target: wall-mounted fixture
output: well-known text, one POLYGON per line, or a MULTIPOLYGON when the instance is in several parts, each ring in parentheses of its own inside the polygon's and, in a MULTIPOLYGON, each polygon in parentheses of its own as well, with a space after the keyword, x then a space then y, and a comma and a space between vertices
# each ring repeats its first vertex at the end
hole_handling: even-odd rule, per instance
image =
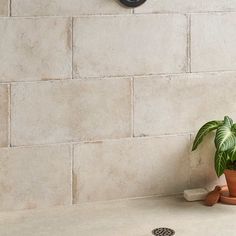
POLYGON ((131 7, 137 7, 143 4, 146 0, 120 0, 120 2, 126 6, 131 7))

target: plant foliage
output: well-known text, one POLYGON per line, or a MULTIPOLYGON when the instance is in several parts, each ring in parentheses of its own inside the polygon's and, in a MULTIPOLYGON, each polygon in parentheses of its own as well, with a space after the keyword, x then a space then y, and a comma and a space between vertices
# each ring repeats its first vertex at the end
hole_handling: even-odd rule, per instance
POLYGON ((217 175, 220 176, 222 175, 225 169, 235 169, 236 171, 236 124, 234 124, 232 119, 230 117, 226 116, 225 115, 224 120, 218 121, 212 121, 208 122, 201 127, 196 136, 193 144, 192 151, 196 150, 198 146, 203 140, 204 137, 209 133, 215 130, 216 130, 215 139, 215 145, 216 149, 215 158, 215 170, 217 175))

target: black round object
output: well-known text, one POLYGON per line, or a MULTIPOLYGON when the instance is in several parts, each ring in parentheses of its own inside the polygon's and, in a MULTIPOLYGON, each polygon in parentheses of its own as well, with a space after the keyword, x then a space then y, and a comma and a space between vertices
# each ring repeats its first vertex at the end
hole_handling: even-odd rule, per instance
POLYGON ((158 236, 170 236, 175 235, 175 231, 171 229, 167 228, 159 228, 155 229, 152 231, 153 235, 158 236))
POLYGON ((143 4, 146 0, 120 0, 121 3, 129 7, 137 7, 143 4))

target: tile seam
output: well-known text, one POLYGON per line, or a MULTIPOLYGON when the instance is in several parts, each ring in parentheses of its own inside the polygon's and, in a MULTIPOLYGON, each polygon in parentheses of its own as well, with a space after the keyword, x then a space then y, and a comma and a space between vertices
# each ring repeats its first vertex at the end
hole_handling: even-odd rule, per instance
POLYGON ((11 147, 11 116, 12 110, 11 112, 12 104, 11 99, 12 101, 11 94, 12 90, 11 88, 11 84, 8 84, 8 145, 6 146, 11 147))
POLYGON ((191 72, 191 14, 189 14, 187 15, 188 19, 188 23, 186 24, 188 24, 187 29, 188 27, 187 32, 187 62, 188 68, 187 70, 190 74, 191 72))
POLYGON ((131 137, 134 137, 134 78, 131 78, 131 108, 130 106, 131 112, 131 137))
MULTIPOLYGON (((154 74, 150 74, 130 75, 125 75, 107 76, 87 77, 73 78, 74 79, 73 80, 83 81, 95 79, 99 80, 120 79, 130 79, 132 76, 135 80, 135 78, 149 77, 168 76, 174 76, 187 75, 190 73, 186 72, 181 72, 179 73, 166 73, 154 74)), ((72 79, 72 78, 61 78, 59 79, 54 79, 42 80, 38 80, 18 81, 0 81, 0 84, 15 84, 34 83, 52 82, 65 81, 71 81, 72 79)), ((191 71, 191 73, 192 75, 203 74, 230 73, 236 73, 236 70, 217 70, 213 71, 191 71)))
MULTIPOLYGON (((77 140, 79 141, 64 142, 46 143, 33 144, 23 145, 11 145, 12 148, 24 148, 39 147, 50 146, 69 145, 86 144, 95 143, 112 142, 124 140, 135 140, 133 139, 139 140, 143 140, 154 139, 170 137, 189 136, 189 134, 191 134, 194 132, 187 132, 185 133, 167 134, 151 136, 140 136, 129 137, 131 136, 126 137, 116 138, 104 139, 100 139, 88 141, 85 140, 81 141, 77 140)), ((2 147, 0 148, 4 148, 6 147, 2 147)))
POLYGON ((8 16, 11 17, 12 15, 12 0, 8 0, 8 16))
POLYGON ((74 73, 73 68, 74 66, 73 67, 74 63, 73 65, 74 61, 74 19, 75 18, 71 17, 71 78, 74 79, 74 73))
POLYGON ((70 149, 71 163, 71 184, 70 182, 71 186, 71 197, 70 195, 71 201, 71 205, 73 205, 73 198, 74 194, 73 190, 74 192, 73 178, 73 174, 74 158, 74 144, 71 143, 70 145, 70 149))
POLYGON ((90 14, 82 14, 72 15, 74 14, 68 15, 70 14, 66 15, 12 15, 12 11, 11 14, 7 14, 10 16, 1 16, 1 18, 48 18, 61 18, 59 17, 65 18, 69 18, 74 17, 72 18, 89 17, 119 17, 128 16, 133 17, 131 16, 154 15, 177 15, 196 14, 213 14, 232 13, 236 13, 236 10, 231 10, 233 11, 228 10, 216 11, 166 11, 158 12, 160 11, 148 12, 138 12, 131 10, 130 12, 126 13, 116 13, 118 14, 112 13, 90 14))

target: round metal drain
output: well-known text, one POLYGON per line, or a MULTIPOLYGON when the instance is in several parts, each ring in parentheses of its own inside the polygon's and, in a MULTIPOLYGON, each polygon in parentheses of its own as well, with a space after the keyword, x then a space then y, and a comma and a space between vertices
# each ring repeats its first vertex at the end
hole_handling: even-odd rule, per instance
POLYGON ((153 235, 158 236, 170 236, 175 235, 175 231, 171 229, 167 228, 159 228, 155 229, 152 231, 153 235))

